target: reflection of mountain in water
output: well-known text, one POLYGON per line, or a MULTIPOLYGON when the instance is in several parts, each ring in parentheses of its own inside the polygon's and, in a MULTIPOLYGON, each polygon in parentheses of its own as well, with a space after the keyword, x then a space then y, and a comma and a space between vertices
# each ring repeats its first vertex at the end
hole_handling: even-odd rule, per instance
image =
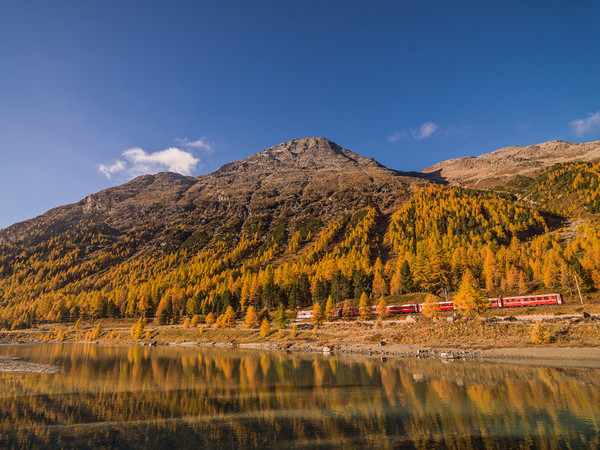
POLYGON ((233 447, 344 446, 444 448, 535 446, 549 447, 588 447, 600 441, 600 369, 567 369, 465 362, 447 364, 433 360, 371 360, 213 349, 162 348, 58 344, 38 346, 4 347, 2 353, 63 365, 65 373, 57 375, 0 375, 0 443, 3 447, 60 446, 73 447, 107 446, 144 447, 233 447))

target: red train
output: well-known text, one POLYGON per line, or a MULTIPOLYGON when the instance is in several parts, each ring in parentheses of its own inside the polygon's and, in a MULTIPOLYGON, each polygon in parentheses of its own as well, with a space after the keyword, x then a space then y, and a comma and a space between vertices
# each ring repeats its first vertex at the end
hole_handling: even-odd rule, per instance
MULTIPOLYGON (((518 307, 563 304, 562 294, 548 294, 501 298, 490 298, 490 308, 497 308, 518 307)), ((386 307, 388 315, 415 313, 421 313, 425 303, 417 304, 391 305, 386 307)), ((433 303, 442 311, 450 311, 455 309, 452 301, 433 303)), ((313 318, 313 310, 306 310, 304 311, 299 311, 296 319, 301 320, 313 318)), ((355 317, 360 315, 360 309, 357 307, 352 307, 347 309, 347 316, 355 317)), ((340 307, 332 311, 331 318, 339 318, 343 316, 343 311, 340 307)), ((370 309, 370 315, 379 315, 379 306, 372 306, 370 309)))

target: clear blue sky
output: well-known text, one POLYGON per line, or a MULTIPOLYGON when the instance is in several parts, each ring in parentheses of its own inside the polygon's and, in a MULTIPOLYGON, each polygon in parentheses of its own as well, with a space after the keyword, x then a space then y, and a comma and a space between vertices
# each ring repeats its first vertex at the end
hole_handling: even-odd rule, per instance
POLYGON ((0 4, 0 228, 122 182, 139 173, 167 168, 197 175, 214 171, 221 165, 293 138, 322 135, 353 151, 400 170, 419 170, 445 159, 485 153, 508 145, 527 145, 556 139, 581 142, 600 139, 600 4, 597 0, 531 1, 262 1, 67 1, 3 0, 0 4))

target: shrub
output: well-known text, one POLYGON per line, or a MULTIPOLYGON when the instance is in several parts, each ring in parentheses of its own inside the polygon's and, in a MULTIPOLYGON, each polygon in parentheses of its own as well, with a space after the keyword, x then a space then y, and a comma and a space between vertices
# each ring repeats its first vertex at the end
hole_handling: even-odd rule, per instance
POLYGON ((224 328, 225 326, 224 320, 225 316, 223 314, 219 316, 218 316, 215 324, 215 328, 224 328))
POLYGON ((542 344, 546 344, 550 342, 550 334, 545 325, 540 322, 538 322, 533 326, 530 337, 531 339, 531 343, 538 345, 542 344))
POLYGON ((93 340, 97 339, 101 336, 102 332, 102 324, 100 323, 99 322, 97 326, 90 335, 92 341, 93 340))
POLYGON ((200 316, 198 315, 194 315, 191 320, 190 324, 192 327, 196 327, 200 322, 200 316))
POLYGON ((211 311, 206 317, 206 323, 208 326, 212 326, 215 322, 215 318, 213 313, 211 311))
POLYGON ((191 322, 189 318, 190 317, 186 317, 182 325, 183 328, 186 329, 190 327, 191 322))

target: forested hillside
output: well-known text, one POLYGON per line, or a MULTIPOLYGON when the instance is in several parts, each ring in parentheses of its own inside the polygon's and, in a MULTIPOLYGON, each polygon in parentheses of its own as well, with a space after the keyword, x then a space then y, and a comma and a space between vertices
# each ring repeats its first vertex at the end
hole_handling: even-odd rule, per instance
POLYGON ((489 296, 556 290, 569 293, 576 275, 584 291, 600 289, 600 228, 595 221, 597 212, 598 164, 578 162, 551 167, 535 178, 519 178, 510 184, 511 193, 440 185, 393 171, 322 139, 311 138, 278 145, 198 179, 170 174, 145 176, 0 232, 0 324, 15 329, 38 321, 76 318, 81 315, 124 317, 157 316, 163 321, 178 321, 184 314, 222 313, 229 304, 239 311, 251 305, 273 309, 282 303, 290 309, 303 308, 331 297, 336 302, 355 303, 364 291, 375 302, 382 296, 395 296, 389 301, 402 302, 402 295, 414 292, 453 293, 467 268, 474 274, 489 296), (575 215, 583 211, 579 228, 572 226, 575 215), (556 200, 569 198, 564 207, 556 200))

